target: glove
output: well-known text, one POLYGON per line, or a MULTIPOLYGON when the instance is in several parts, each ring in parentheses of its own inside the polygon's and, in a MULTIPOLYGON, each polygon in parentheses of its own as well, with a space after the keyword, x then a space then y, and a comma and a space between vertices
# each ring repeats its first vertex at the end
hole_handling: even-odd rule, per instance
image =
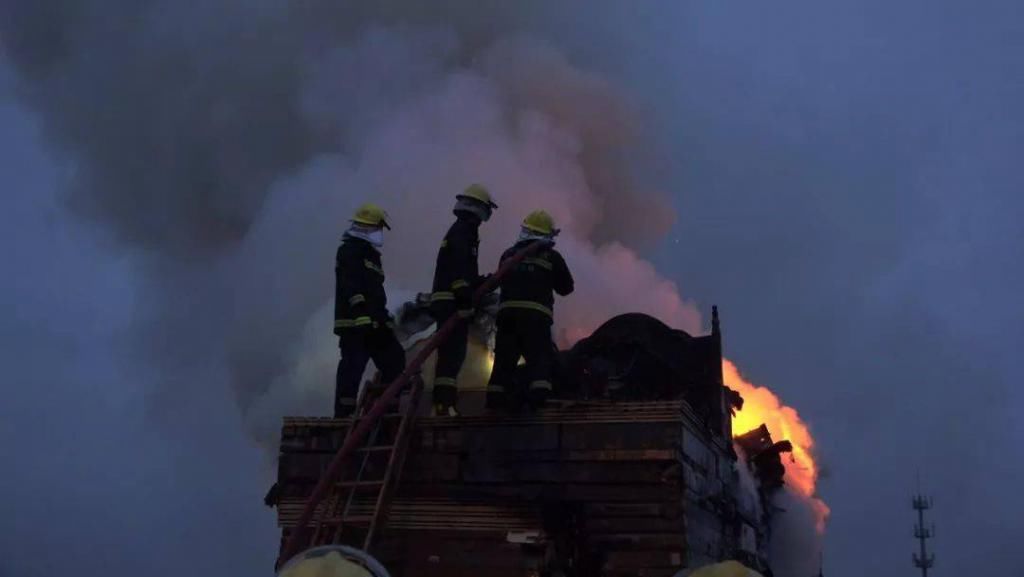
POLYGON ((373 330, 377 330, 394 326, 394 321, 390 314, 385 310, 381 311, 377 311, 369 315, 372 321, 371 327, 373 330))
POLYGON ((489 273, 482 276, 478 276, 473 285, 474 292, 490 280, 493 275, 489 273))

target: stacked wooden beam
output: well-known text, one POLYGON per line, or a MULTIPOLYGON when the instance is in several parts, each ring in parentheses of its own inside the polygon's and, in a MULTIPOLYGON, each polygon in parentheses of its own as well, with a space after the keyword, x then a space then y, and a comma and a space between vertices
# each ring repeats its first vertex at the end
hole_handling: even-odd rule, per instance
MULTIPOLYGON (((516 415, 480 415, 455 418, 424 417, 418 421, 386 527, 373 551, 396 577, 526 576, 561 567, 564 573, 613 577, 671 576, 694 560, 717 554, 726 531, 722 523, 694 513, 705 508, 729 456, 723 443, 715 444, 681 401, 630 403, 581 403, 516 415), (691 534, 699 538, 701 551, 692 551, 687 540, 691 534), (692 517, 701 519, 702 527, 690 527, 692 517)), ((341 441, 344 422, 330 419, 285 419, 279 473, 283 497, 279 507, 279 523, 286 532, 293 528, 304 500, 341 441)))

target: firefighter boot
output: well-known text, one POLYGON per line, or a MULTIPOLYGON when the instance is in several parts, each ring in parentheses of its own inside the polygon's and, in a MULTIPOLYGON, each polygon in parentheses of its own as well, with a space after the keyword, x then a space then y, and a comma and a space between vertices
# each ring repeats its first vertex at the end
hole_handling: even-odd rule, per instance
POLYGON ((507 411, 509 408, 509 404, 507 395, 503 387, 489 385, 488 388, 486 398, 486 409, 493 411, 507 411))
POLYGON ((550 384, 543 382, 539 384, 535 383, 531 384, 530 388, 527 394, 527 404, 534 410, 538 410, 544 407, 551 392, 550 384))
POLYGON ((459 415, 456 407, 457 401, 457 390, 454 378, 440 377, 436 377, 434 381, 432 400, 433 400, 434 416, 447 416, 454 417, 459 415))

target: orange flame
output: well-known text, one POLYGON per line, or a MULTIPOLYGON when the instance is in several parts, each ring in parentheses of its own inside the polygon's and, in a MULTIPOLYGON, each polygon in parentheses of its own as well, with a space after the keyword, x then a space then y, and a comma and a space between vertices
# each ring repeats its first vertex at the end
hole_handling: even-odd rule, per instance
POLYGON ((814 440, 807 425, 800 417, 796 410, 782 403, 778 396, 765 387, 755 385, 744 380, 733 363, 723 359, 723 370, 724 384, 739 393, 744 399, 743 409, 737 412, 732 421, 733 433, 739 435, 757 428, 762 424, 766 425, 774 441, 789 440, 793 446, 791 458, 784 456, 783 463, 786 471, 785 480, 796 492, 809 501, 816 514, 818 531, 823 533, 825 523, 830 511, 827 505, 816 496, 816 485, 820 469, 814 459, 814 440))

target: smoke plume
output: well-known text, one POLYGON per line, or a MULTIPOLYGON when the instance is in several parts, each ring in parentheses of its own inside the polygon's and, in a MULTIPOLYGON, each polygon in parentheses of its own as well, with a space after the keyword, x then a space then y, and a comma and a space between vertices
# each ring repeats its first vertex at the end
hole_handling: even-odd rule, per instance
POLYGON ((488 185, 501 207, 482 231, 481 268, 488 271, 516 237, 520 218, 535 208, 546 208, 564 231, 559 243, 577 279, 578 292, 558 305, 558 336, 565 345, 616 313, 639 309, 689 331, 700 329, 699 314, 635 250, 656 241, 673 222, 664 196, 638 186, 625 159, 636 143, 635 119, 625 96, 603 79, 573 64, 551 44, 516 32, 479 26, 470 12, 461 23, 441 23, 411 9, 355 19, 329 4, 312 3, 296 9, 270 2, 217 4, 121 3, 88 2, 51 9, 25 3, 5 7, 4 46, 21 75, 20 90, 44 121, 48 140, 77 167, 66 197, 73 210, 109 231, 124 248, 144 254, 144 290, 136 323, 139 348, 150 355, 164 376, 153 396, 155 413, 173 412, 177 390, 211 386, 189 367, 211 367, 231 384, 238 406, 253 431, 270 432, 287 409, 315 410, 333 387, 329 357, 337 357, 326 309, 333 297, 333 252, 353 208, 367 200, 386 206, 395 224, 382 252, 392 294, 429 290, 436 247, 450 221, 453 196, 471 181, 488 185))
POLYGON ((484 6, 461 11, 459 20, 449 23, 401 2, 345 13, 333 3, 280 4, 272 2, 180 3, 150 2, 5 3, 0 22, 4 51, 19 74, 17 86, 24 103, 38 113, 48 144, 75 169, 63 195, 67 205, 139 264, 138 292, 131 321, 132 345, 150 366, 149 416, 180 427, 198 425, 194 403, 213 390, 229 389, 247 434, 267 449, 274 447, 281 415, 328 413, 337 351, 331 328, 333 251, 354 207, 369 200, 385 206, 394 221, 382 252, 392 306, 429 287, 437 247, 450 221, 453 196, 472 181, 487 185, 501 207, 482 229, 481 269, 493 270, 502 251, 514 242, 523 215, 539 207, 550 211, 563 231, 558 243, 575 277, 578 292, 556 303, 556 340, 567 346, 616 313, 646 312, 690 333, 701 330, 700 313, 637 252, 659 241, 675 220, 667 197, 639 182, 628 159, 641 153, 636 116, 625 93, 600 76, 570 61, 556 46, 520 30, 512 13, 505 28, 491 25, 484 6))
POLYGON ((791 486, 785 486, 771 498, 771 504, 779 510, 773 517, 771 539, 769 545, 769 553, 775 574, 785 576, 818 575, 823 550, 822 535, 815 530, 819 515, 814 502, 791 486))

